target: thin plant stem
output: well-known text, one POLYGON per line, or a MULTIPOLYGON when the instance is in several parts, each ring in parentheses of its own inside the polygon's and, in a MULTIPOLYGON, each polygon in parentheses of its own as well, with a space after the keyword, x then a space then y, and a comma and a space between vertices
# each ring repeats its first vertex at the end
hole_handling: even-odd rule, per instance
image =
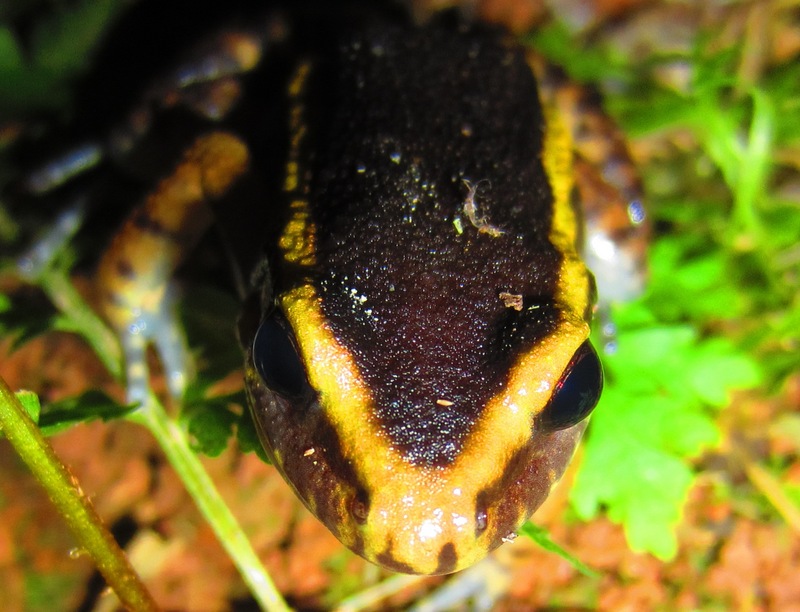
POLYGON ((191 448, 184 430, 170 417, 155 396, 151 394, 146 404, 127 418, 147 427, 157 441, 205 518, 211 526, 220 542, 233 561, 254 597, 262 608, 270 612, 288 612, 289 609, 232 513, 222 498, 213 482, 203 467, 197 455, 191 448))
POLYGON ((96 566, 122 603, 129 609, 143 612, 159 610, 157 605, 130 564, 127 558, 103 523, 88 499, 83 493, 72 475, 59 459, 50 445, 37 428, 4 380, 0 377, 0 425, 5 436, 42 486, 76 538, 80 548, 91 556, 96 566))

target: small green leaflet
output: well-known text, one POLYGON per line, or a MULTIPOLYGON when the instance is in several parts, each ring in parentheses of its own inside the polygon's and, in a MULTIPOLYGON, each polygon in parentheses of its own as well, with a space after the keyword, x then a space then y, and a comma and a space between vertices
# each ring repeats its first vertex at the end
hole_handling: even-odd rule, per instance
POLYGON ((700 340, 691 326, 661 325, 620 333, 617 353, 605 357, 608 384, 600 404, 593 414, 591 428, 587 437, 582 467, 571 493, 571 501, 580 518, 589 519, 605 508, 610 518, 623 525, 631 548, 636 551, 647 551, 664 560, 673 558, 677 549, 675 533, 694 475, 689 460, 718 443, 719 433, 710 408, 727 404, 732 389, 750 388, 761 382, 760 370, 751 358, 738 351, 729 340, 721 339, 700 340))
POLYGON ((120 404, 101 391, 91 390, 79 396, 48 404, 43 408, 39 423, 40 429, 44 435, 49 436, 62 431, 76 424, 98 419, 108 421, 125 416, 134 410, 137 406, 120 404))

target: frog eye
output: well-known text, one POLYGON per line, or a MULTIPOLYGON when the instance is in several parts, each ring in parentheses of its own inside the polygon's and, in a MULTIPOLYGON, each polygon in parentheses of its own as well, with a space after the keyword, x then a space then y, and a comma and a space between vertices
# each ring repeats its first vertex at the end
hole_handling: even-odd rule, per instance
POLYGON ((278 315, 272 315, 261 322, 253 342, 253 362, 257 371, 266 385, 272 390, 284 396, 291 398, 298 398, 308 395, 311 390, 293 333, 288 324, 280 319, 278 315))
POLYGON ((603 371, 598 357, 590 342, 586 340, 576 352, 569 366, 558 383, 549 403, 537 417, 538 424, 545 430, 553 431, 573 426, 587 417, 595 407, 600 397, 603 386, 603 371))

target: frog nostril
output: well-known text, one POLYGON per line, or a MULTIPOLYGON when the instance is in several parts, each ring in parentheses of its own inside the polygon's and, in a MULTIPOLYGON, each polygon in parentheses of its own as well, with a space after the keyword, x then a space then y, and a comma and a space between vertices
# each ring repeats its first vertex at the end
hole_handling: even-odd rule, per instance
POLYGON ((369 514, 369 497, 365 490, 359 490, 350 501, 349 507, 351 515, 358 524, 365 524, 369 514))

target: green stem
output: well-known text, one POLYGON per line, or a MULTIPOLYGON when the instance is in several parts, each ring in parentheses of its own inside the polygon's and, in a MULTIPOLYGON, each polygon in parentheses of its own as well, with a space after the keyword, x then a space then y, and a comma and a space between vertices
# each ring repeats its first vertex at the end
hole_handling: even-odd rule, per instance
POLYGON ((87 305, 85 301, 75 288, 67 272, 61 268, 56 266, 45 268, 37 278, 42 289, 58 310, 65 315, 69 326, 68 331, 72 331, 82 336, 92 347, 95 353, 116 379, 122 378, 121 353, 118 339, 98 315, 87 305))
POLYGON ((733 228, 735 232, 744 232, 753 242, 752 249, 756 250, 764 247, 764 234, 758 211, 759 202, 765 190, 769 175, 775 118, 775 111, 767 96, 762 92, 754 88, 751 93, 753 107, 751 123, 746 143, 741 149, 736 172, 737 180, 731 187, 734 193, 733 228))
POLYGON ((66 467, 62 464, 49 444, 42 436, 4 380, 0 377, 0 425, 6 437, 43 487, 75 536, 81 548, 90 554, 99 570, 127 609, 139 611, 156 611, 158 607, 131 566, 127 558, 101 520, 66 467))
POLYGON ((288 607, 251 546, 249 541, 191 447, 183 429, 172 420, 155 397, 151 395, 147 403, 128 418, 147 427, 156 439, 205 518, 211 526, 220 542, 233 561, 260 606, 270 612, 288 612, 288 607))

